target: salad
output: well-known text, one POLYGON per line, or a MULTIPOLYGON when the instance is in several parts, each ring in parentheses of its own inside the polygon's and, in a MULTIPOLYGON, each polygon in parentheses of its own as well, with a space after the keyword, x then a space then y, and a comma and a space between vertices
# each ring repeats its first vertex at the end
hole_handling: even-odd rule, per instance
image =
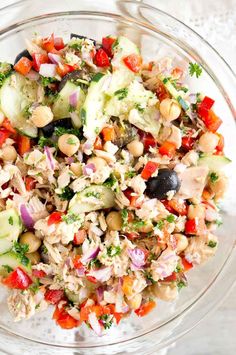
POLYGON ((187 272, 215 254, 219 242, 214 232, 221 223, 218 201, 223 198, 228 182, 222 168, 231 161, 224 155, 224 137, 217 131, 223 122, 213 110, 214 100, 200 92, 193 93, 186 83, 193 76, 200 77, 203 69, 196 63, 189 63, 189 67, 176 66, 171 57, 145 63, 137 46, 127 38, 107 36, 100 42, 72 33, 68 43, 52 34, 47 38, 35 36, 15 59, 14 65, 4 62, 0 63, 0 239, 0 283, 9 289, 8 307, 16 321, 29 318, 50 306, 54 308, 53 319, 62 329, 72 329, 86 323, 98 335, 134 312, 139 318, 147 315, 156 305, 157 300, 173 301, 187 284, 187 272))

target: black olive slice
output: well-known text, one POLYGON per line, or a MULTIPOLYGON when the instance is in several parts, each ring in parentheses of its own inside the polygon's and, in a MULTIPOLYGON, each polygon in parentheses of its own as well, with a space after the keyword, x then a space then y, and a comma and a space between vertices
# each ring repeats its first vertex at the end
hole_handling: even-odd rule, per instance
POLYGON ((32 60, 32 57, 26 48, 25 50, 24 50, 17 55, 14 62, 14 66, 22 57, 26 57, 30 60, 32 60))
POLYGON ((54 129, 57 127, 63 127, 67 129, 69 129, 73 128, 71 118, 63 118, 65 119, 60 119, 49 123, 48 125, 44 126, 41 130, 44 136, 46 137, 50 137, 54 133, 54 129))
POLYGON ((177 192, 180 188, 180 181, 175 171, 165 168, 163 169, 159 169, 158 171, 158 175, 159 176, 150 178, 146 183, 147 187, 145 191, 148 197, 152 198, 156 198, 160 200, 162 199, 166 199, 168 197, 168 193, 169 191, 173 191, 177 192))

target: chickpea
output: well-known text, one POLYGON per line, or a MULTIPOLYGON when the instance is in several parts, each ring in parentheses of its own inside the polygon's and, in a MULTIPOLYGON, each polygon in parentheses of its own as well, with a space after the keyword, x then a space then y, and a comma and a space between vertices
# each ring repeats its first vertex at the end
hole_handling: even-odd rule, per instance
POLYGON ((1 158, 5 161, 14 162, 16 159, 17 158, 17 154, 16 149, 12 146, 5 146, 7 147, 2 148, 2 153, 1 158))
POLYGON ((26 254, 26 256, 30 261, 32 265, 35 265, 39 263, 41 258, 40 259, 40 255, 38 251, 34 251, 36 252, 26 254))
POLYGON ((133 141, 128 144, 127 143, 127 148, 131 154, 135 157, 139 157, 143 154, 144 148, 144 147, 143 143, 137 140, 133 140, 133 141))
POLYGON ((31 119, 35 126, 40 128, 45 126, 50 123, 53 119, 53 114, 51 108, 47 106, 37 106, 33 111, 31 119))
POLYGON ((177 243, 177 252, 180 253, 187 248, 188 244, 188 239, 185 235, 181 234, 174 234, 175 239, 176 237, 177 243))
POLYGON ((215 200, 219 200, 219 199, 223 198, 224 195, 227 189, 228 183, 228 178, 222 173, 217 173, 218 178, 217 179, 217 180, 213 182, 210 179, 209 184, 210 189, 214 194, 214 196, 215 200))
POLYGON ((181 112, 181 108, 176 100, 167 98, 163 100, 162 100, 160 104, 160 112, 161 114, 166 120, 171 121, 175 120, 176 119, 180 116, 181 112))
POLYGON ((109 229, 109 230, 118 231, 122 229, 122 218, 120 212, 113 211, 109 213, 106 218, 106 222, 109 229))
POLYGON ((126 300, 127 303, 131 309, 135 309, 134 310, 139 308, 141 304, 142 300, 142 295, 140 294, 136 294, 135 296, 128 300, 126 300))
POLYGON ((96 172, 97 171, 101 170, 107 167, 107 163, 103 158, 97 157, 93 157, 89 159, 88 159, 87 163, 90 164, 94 164, 95 168, 96 168, 96 172))
POLYGON ((70 166, 70 170, 77 176, 80 177, 82 174, 82 168, 81 163, 77 162, 76 163, 72 163, 70 166))
POLYGON ((138 227, 138 232, 144 233, 148 233, 152 231, 153 230, 153 226, 152 223, 148 223, 143 226, 139 228, 138 227))
POLYGON ((161 283, 159 283, 155 285, 154 284, 153 289, 154 295, 158 298, 164 301, 172 301, 177 297, 178 293, 177 287, 173 284, 161 283))
POLYGON ((61 152, 70 157, 71 156, 75 154, 78 150, 80 145, 80 141, 79 141, 78 137, 72 134, 64 134, 60 136, 58 140, 58 147, 61 152))
POLYGON ((27 244, 29 247, 28 253, 32 253, 36 251, 37 251, 41 244, 41 240, 35 236, 35 234, 31 232, 26 232, 22 234, 19 239, 20 244, 27 244))
POLYGON ((202 152, 209 153, 213 152, 215 149, 217 145, 219 140, 219 136, 211 132, 207 132, 203 134, 202 135, 199 140, 199 148, 202 152))
POLYGON ((197 204, 195 205, 189 205, 188 210, 188 217, 189 219, 200 218, 205 218, 205 206, 201 204, 197 204))

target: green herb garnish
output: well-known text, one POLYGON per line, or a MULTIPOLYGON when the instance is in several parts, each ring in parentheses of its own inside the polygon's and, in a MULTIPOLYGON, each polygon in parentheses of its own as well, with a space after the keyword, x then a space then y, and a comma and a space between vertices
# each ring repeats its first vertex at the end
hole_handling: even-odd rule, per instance
POLYGON ((166 219, 168 223, 173 223, 175 220, 175 216, 172 214, 171 214, 167 216, 166 219))
POLYGON ((214 172, 213 171, 210 175, 210 179, 212 183, 215 183, 219 178, 219 176, 214 172))
POLYGON ((194 76, 194 73, 198 79, 202 73, 202 69, 200 65, 199 64, 190 62, 189 65, 189 74, 192 76, 194 76))
POLYGON ((120 90, 114 91, 116 92, 113 94, 117 96, 118 100, 122 100, 127 97, 128 93, 128 88, 121 88, 123 89, 118 89, 120 90))
POLYGON ((207 245, 212 248, 215 248, 217 244, 217 242, 212 240, 210 240, 207 245))
POLYGON ((82 137, 82 133, 80 129, 74 128, 57 127, 56 128, 55 126, 54 133, 56 136, 60 136, 64 134, 71 134, 76 135, 76 136, 81 138, 82 137))
POLYGON ((180 290, 184 287, 186 287, 186 283, 183 281, 179 281, 177 284, 178 290, 180 290))
POLYGON ((122 223, 123 227, 127 226, 128 222, 128 210, 125 208, 121 210, 122 223))
POLYGON ((85 197, 93 197, 98 199, 102 196, 101 195, 99 192, 95 192, 91 191, 92 192, 87 192, 85 195, 85 197))
POLYGON ((125 178, 131 178, 135 176, 136 176, 137 172, 136 174, 136 171, 129 171, 125 173, 125 178))
POLYGON ((103 323, 104 329, 110 329, 113 323, 110 315, 106 314, 104 314, 99 318, 101 319, 103 323))
POLYGON ((8 219, 8 223, 11 225, 13 225, 14 221, 13 223, 13 217, 11 215, 8 219))
POLYGON ((29 249, 29 245, 27 244, 21 244, 15 241, 13 245, 13 251, 15 251, 17 253, 21 263, 25 266, 27 266, 29 263, 29 259, 24 255, 28 253, 29 249))
POLYGON ((73 190, 68 186, 66 186, 66 187, 62 189, 62 193, 60 195, 59 193, 59 198, 64 201, 68 200, 66 201, 68 201, 72 199, 75 194, 73 190))
POLYGON ((72 145, 76 145, 77 144, 77 140, 73 137, 69 137, 67 140, 67 144, 72 145))
POLYGON ((103 185, 111 188, 112 187, 117 183, 117 180, 115 176, 114 175, 110 175, 110 177, 105 181, 103 185))
POLYGON ((65 222, 67 223, 65 224, 71 224, 75 222, 80 220, 80 216, 73 213, 69 213, 66 215, 62 216, 62 220, 65 222))
POLYGON ((81 110, 81 121, 82 125, 85 125, 86 123, 86 111, 83 107, 81 110))
POLYGON ((107 254, 108 256, 113 257, 121 254, 121 248, 120 246, 116 246, 112 245, 108 247, 107 250, 107 254))
POLYGON ((8 265, 2 265, 2 266, 7 272, 8 273, 12 272, 13 270, 13 268, 8 265))
POLYGON ((89 263, 89 268, 100 268, 102 264, 101 263, 97 258, 92 259, 89 263))
POLYGON ((92 82, 97 82, 105 75, 102 73, 96 73, 92 78, 92 82))
POLYGON ((49 85, 58 81, 56 78, 52 77, 47 77, 41 76, 41 82, 42 86, 47 87, 49 85))
POLYGON ((46 146, 50 147, 54 147, 57 148, 57 144, 50 139, 43 136, 41 136, 38 141, 38 145, 42 148, 44 148, 46 146))

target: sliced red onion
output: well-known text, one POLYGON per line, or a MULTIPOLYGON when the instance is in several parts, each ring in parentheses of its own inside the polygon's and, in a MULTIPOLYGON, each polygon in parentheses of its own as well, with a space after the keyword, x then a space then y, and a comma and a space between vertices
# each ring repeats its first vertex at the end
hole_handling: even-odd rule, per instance
POLYGON ((34 221, 28 209, 25 204, 22 204, 20 207, 21 218, 23 223, 27 228, 31 228, 33 227, 35 222, 34 221))
POLYGON ((102 334, 102 328, 97 318, 95 313, 93 312, 89 314, 88 319, 91 326, 95 333, 99 336, 103 335, 102 334))
POLYGON ((81 163, 83 160, 83 153, 79 150, 77 154, 77 158, 81 163))
POLYGON ((91 141, 88 140, 84 143, 83 148, 85 150, 90 150, 92 148, 93 144, 92 145, 91 141))
POLYGON ((103 282, 105 282, 109 280, 111 276, 111 268, 109 267, 105 267, 95 270, 90 270, 89 275, 95 277, 98 281, 103 282))
POLYGON ((46 155, 49 168, 53 171, 54 171, 55 167, 55 166, 52 153, 51 152, 49 147, 47 146, 45 146, 44 149, 44 151, 46 155))
POLYGON ((102 302, 104 297, 104 288, 101 286, 96 289, 96 294, 98 303, 102 302))
POLYGON ((35 70, 30 70, 30 71, 26 76, 29 80, 33 81, 37 81, 39 78, 40 77, 38 72, 34 71, 35 70))
POLYGON ((81 262, 84 263, 88 262, 95 258, 96 258, 96 257, 98 254, 100 250, 100 248, 98 247, 95 248, 87 251, 86 254, 83 255, 81 259, 81 262))
POLYGON ((145 265, 145 256, 144 252, 140 249, 139 248, 136 248, 132 249, 128 249, 128 254, 131 259, 134 266, 138 268, 139 268, 145 265))
POLYGON ((74 163, 75 159, 74 161, 74 157, 67 157, 66 156, 65 161, 67 164, 71 164, 74 163))
POLYGON ((62 62, 62 57, 56 54, 52 53, 48 53, 48 56, 50 60, 53 64, 57 64, 62 62))
POLYGON ((83 267, 79 267, 81 268, 76 269, 76 272, 79 277, 81 277, 85 275, 85 268, 83 267))
POLYGON ((56 74, 56 69, 57 65, 55 64, 41 64, 39 72, 39 74, 45 77, 55 77, 57 73, 56 74))
POLYGON ((95 165, 92 163, 88 164, 83 167, 83 173, 85 176, 89 176, 90 175, 96 171, 95 165))
POLYGON ((78 94, 75 90, 69 97, 69 103, 72 107, 76 108, 78 101, 78 94))

